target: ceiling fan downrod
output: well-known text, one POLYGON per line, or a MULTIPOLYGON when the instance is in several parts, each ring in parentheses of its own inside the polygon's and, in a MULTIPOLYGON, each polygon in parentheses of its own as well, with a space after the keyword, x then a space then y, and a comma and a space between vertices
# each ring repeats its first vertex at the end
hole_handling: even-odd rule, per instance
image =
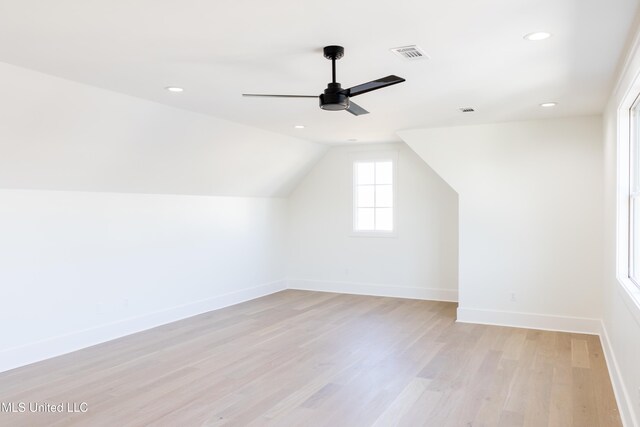
POLYGON ((340 83, 336 82, 336 61, 344 56, 344 48, 341 46, 331 45, 323 48, 324 57, 332 61, 332 81, 320 96, 320 107, 325 110, 332 111, 339 111, 349 109, 349 98, 343 91, 340 83))
POLYGON ((333 45, 324 47, 323 51, 324 53, 324 57, 332 61, 332 83, 336 83, 336 61, 340 59, 344 56, 344 47, 335 45, 333 45))

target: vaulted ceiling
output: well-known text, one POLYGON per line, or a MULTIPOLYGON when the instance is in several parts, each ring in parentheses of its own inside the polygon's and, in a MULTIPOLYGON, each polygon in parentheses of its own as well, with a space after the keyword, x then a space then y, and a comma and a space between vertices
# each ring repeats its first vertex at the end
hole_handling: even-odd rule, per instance
POLYGON ((9 63, 169 105, 316 142, 343 143, 352 138, 362 142, 397 141, 395 132, 400 129, 591 114, 601 112, 637 8, 637 0, 421 0, 373 1, 215 0, 59 1, 7 0, 0 2, 0 60, 9 63), (240 97, 243 92, 319 94, 330 79, 330 63, 322 57, 321 47, 330 44, 344 45, 347 54, 338 63, 338 80, 347 87, 394 73, 407 79, 406 83, 363 95, 356 101, 372 113, 358 118, 344 112, 322 112, 314 99, 261 99, 240 97), (392 54, 388 49, 416 43, 431 56, 428 60, 408 62, 392 54), (522 36, 535 30, 553 33, 547 41, 529 42, 522 36), (165 86, 183 86, 184 93, 167 93, 165 86), (559 102, 556 108, 542 109, 538 104, 549 101, 559 102), (478 111, 464 114, 458 108, 472 106, 478 111), (306 129, 294 129, 294 125, 304 125, 306 129))

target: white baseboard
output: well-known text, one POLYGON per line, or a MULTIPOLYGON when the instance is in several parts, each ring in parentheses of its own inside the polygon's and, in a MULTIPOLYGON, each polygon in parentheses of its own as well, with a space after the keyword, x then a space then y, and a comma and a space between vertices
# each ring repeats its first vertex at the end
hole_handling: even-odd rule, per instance
POLYGON ((225 294, 156 312, 92 328, 10 349, 0 352, 0 372, 5 371, 75 351, 111 340, 176 321, 278 292, 286 289, 286 282, 282 280, 225 294))
POLYGON ((640 424, 636 418, 633 409, 633 402, 627 391, 625 386, 624 379, 619 368, 608 334, 605 324, 602 321, 601 328, 601 332, 600 336, 606 362, 608 369, 621 418, 624 426, 639 426, 640 424))
POLYGON ((601 320, 597 319, 527 313, 477 309, 461 308, 459 307, 457 311, 457 322, 493 325, 544 330, 599 335, 601 330, 601 320))
POLYGON ((458 302, 458 294, 457 290, 430 288, 408 287, 351 282, 341 282, 310 280, 288 279, 288 289, 328 292, 363 295, 403 298, 452 302, 458 302))

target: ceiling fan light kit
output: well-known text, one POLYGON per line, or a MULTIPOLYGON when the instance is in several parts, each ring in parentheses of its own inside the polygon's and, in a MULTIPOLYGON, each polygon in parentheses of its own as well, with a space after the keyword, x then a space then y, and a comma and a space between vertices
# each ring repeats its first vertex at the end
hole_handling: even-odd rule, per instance
POLYGON ((351 101, 350 98, 375 90, 396 84, 404 82, 405 79, 392 75, 376 80, 346 89, 342 88, 341 84, 336 81, 336 61, 340 59, 344 56, 344 49, 342 46, 332 45, 324 47, 323 53, 325 58, 331 60, 332 64, 332 80, 327 86, 323 93, 318 96, 304 95, 279 95, 257 94, 243 94, 243 96, 252 97, 304 98, 318 98, 321 109, 329 111, 340 111, 345 110, 356 116, 370 113, 368 111, 351 101))

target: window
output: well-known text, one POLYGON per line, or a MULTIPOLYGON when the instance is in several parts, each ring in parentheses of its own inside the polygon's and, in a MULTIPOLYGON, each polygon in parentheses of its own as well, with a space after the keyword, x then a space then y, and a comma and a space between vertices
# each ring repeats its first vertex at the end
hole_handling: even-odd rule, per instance
POLYGON ((630 110, 630 128, 629 161, 629 248, 629 255, 628 270, 629 277, 636 285, 640 285, 640 98, 637 98, 630 110))
POLYGON ((617 158, 606 158, 616 161, 616 184, 615 192, 617 207, 615 214, 616 238, 615 244, 616 252, 615 260, 616 266, 616 276, 619 285, 620 295, 625 302, 632 310, 638 322, 640 322, 640 94, 640 74, 636 74, 626 87, 617 88, 615 98, 621 95, 617 109, 617 126, 610 126, 614 123, 607 123, 606 154, 616 155, 617 158), (617 135, 615 143, 610 139, 613 135, 617 135))
POLYGON ((354 200, 354 216, 353 227, 355 235, 393 235, 395 228, 395 162, 393 156, 371 159, 355 160, 353 164, 354 200))

